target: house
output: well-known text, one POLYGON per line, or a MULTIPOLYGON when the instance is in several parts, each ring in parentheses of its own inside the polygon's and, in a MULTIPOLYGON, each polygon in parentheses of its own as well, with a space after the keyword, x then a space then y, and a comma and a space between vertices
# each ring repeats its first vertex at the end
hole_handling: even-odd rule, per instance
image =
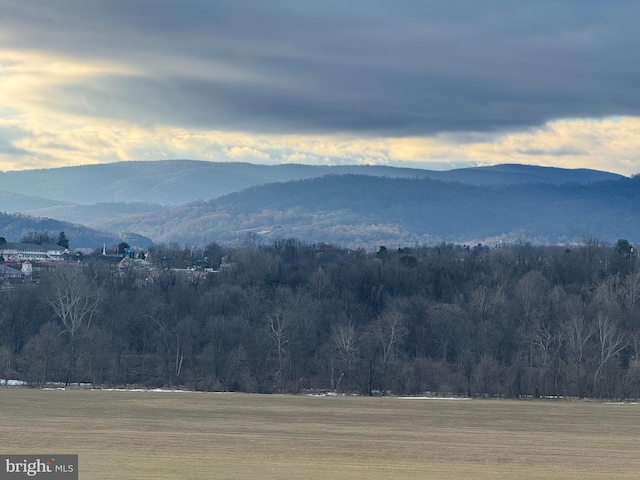
POLYGON ((46 244, 41 245, 25 243, 7 243, 0 245, 0 254, 5 260, 26 261, 60 261, 64 259, 64 255, 69 253, 68 250, 58 245, 46 244))
POLYGON ((6 279, 11 278, 19 278, 23 276, 24 275, 22 271, 18 269, 10 267, 6 265, 2 264, 0 264, 0 278, 6 279))
POLYGON ((141 259, 136 258, 124 257, 118 264, 118 268, 121 270, 131 269, 136 270, 144 270, 148 271, 152 269, 153 265, 149 261, 141 259))

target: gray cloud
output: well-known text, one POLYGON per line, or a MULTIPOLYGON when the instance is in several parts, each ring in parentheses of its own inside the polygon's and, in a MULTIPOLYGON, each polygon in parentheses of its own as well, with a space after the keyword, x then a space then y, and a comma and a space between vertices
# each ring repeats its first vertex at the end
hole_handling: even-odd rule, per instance
MULTIPOLYGON (((0 127, 0 155, 6 154, 7 155, 19 156, 32 154, 29 151, 15 146, 14 142, 24 136, 25 132, 18 128, 14 127, 0 127)), ((5 110, 0 108, 0 117, 8 112, 5 110)))
POLYGON ((126 63, 139 69, 139 75, 107 76, 64 88, 48 100, 61 109, 76 109, 86 114, 216 129, 241 129, 254 132, 381 134, 399 136, 452 132, 491 131, 525 128, 558 118, 640 114, 640 70, 635 53, 640 45, 640 3, 629 1, 471 1, 367 1, 363 0, 310 2, 242 0, 237 1, 97 0, 0 0, 2 45, 17 49, 36 49, 78 58, 126 63))
POLYGON ((9 142, 8 142, 0 138, 0 154, 21 155, 27 155, 31 153, 21 148, 16 147, 9 142))
POLYGON ((551 149, 547 150, 543 149, 529 149, 517 150, 517 153, 530 156, 544 156, 542 155, 559 157, 568 156, 576 156, 585 155, 586 152, 582 150, 576 149, 564 148, 566 149, 551 149))

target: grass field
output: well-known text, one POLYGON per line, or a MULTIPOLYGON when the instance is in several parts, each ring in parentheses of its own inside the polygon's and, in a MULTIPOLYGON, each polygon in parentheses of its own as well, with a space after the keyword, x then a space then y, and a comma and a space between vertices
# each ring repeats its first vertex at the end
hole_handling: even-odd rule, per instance
POLYGON ((0 453, 78 453, 80 479, 454 479, 605 479, 640 478, 640 405, 569 401, 433 400, 411 400, 395 398, 328 397, 197 393, 176 393, 0 388, 0 453))

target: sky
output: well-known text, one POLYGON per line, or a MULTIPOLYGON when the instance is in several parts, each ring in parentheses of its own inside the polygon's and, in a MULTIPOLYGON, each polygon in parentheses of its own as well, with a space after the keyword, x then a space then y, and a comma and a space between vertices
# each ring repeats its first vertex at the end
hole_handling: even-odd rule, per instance
POLYGON ((381 164, 439 169, 508 163, 605 170, 628 175, 640 173, 640 63, 637 59, 640 43, 640 2, 633 0, 509 0, 312 0, 0 0, 0 170, 16 170, 132 160, 191 159, 263 163, 350 164, 381 164))

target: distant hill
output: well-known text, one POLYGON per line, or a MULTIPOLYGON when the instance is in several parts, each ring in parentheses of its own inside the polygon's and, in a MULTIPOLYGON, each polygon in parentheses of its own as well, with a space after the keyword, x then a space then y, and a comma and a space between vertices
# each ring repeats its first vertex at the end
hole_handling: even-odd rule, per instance
POLYGON ((184 160, 146 161, 128 162, 37 170, 0 172, 0 190, 30 197, 36 196, 49 201, 50 205, 31 206, 36 200, 29 200, 29 208, 17 210, 0 205, 0 211, 24 211, 63 204, 90 205, 100 203, 136 203, 178 205, 200 200, 209 200, 248 188, 269 183, 316 178, 331 174, 351 174, 405 178, 429 178, 445 181, 453 181, 478 185, 488 185, 522 183, 586 183, 623 178, 615 174, 591 170, 574 170, 516 165, 469 168, 446 171, 441 171, 383 166, 316 166, 287 164, 270 166, 245 163, 224 163, 184 160))
POLYGON ((495 242, 526 238, 537 243, 578 242, 584 235, 591 234, 605 241, 614 241, 619 238, 640 241, 640 178, 630 178, 586 184, 525 184, 480 186, 422 178, 407 179, 356 175, 331 175, 324 177, 255 187, 207 202, 199 202, 149 214, 130 215, 102 223, 101 227, 110 230, 135 230, 158 241, 199 242, 216 241, 240 241, 250 232, 272 239, 292 236, 311 242, 326 242, 349 246, 373 246, 377 244, 399 244, 447 242, 476 243, 495 242))
MULTIPOLYGON (((8 214, 0 213, 0 236, 4 237, 9 242, 13 241, 17 242, 26 233, 30 231, 46 231, 52 233, 55 237, 60 231, 64 231, 67 237, 70 241, 70 249, 81 248, 96 248, 104 244, 111 245, 119 243, 124 238, 132 238, 98 231, 84 226, 46 218, 37 218, 16 214, 8 214)), ((146 246, 151 243, 149 239, 133 237, 137 240, 140 246, 146 246)))
POLYGON ((31 216, 38 217, 58 218, 70 222, 82 224, 99 226, 102 222, 123 216, 145 213, 151 213, 163 211, 167 208, 156 204, 130 203, 100 203, 91 205, 63 204, 25 210, 25 213, 31 216))
POLYGON ((9 191, 0 190, 0 212, 24 212, 34 210, 49 208, 66 205, 64 202, 17 193, 9 191))
POLYGON ((372 246, 378 243, 399 244, 451 241, 468 243, 505 240, 524 237, 542 243, 575 240, 586 234, 593 234, 604 240, 614 240, 621 237, 640 240, 637 217, 633 207, 638 199, 638 179, 592 170, 575 170, 517 165, 505 165, 438 171, 382 166, 353 166, 264 165, 177 160, 173 161, 135 162, 0 173, 0 212, 29 214, 5 225, 4 237, 18 239, 28 229, 69 230, 76 228, 76 246, 96 247, 119 238, 121 232, 146 236, 139 242, 179 242, 240 241, 250 232, 270 239, 291 236, 314 242, 327 242, 350 246, 372 246))
POLYGON ((439 172, 433 172, 427 175, 431 178, 446 181, 455 181, 477 185, 488 185, 544 183, 559 185, 569 183, 586 184, 608 180, 617 180, 625 177, 611 173, 588 169, 566 169, 551 167, 530 166, 513 164, 503 164, 494 166, 463 168, 439 172))

